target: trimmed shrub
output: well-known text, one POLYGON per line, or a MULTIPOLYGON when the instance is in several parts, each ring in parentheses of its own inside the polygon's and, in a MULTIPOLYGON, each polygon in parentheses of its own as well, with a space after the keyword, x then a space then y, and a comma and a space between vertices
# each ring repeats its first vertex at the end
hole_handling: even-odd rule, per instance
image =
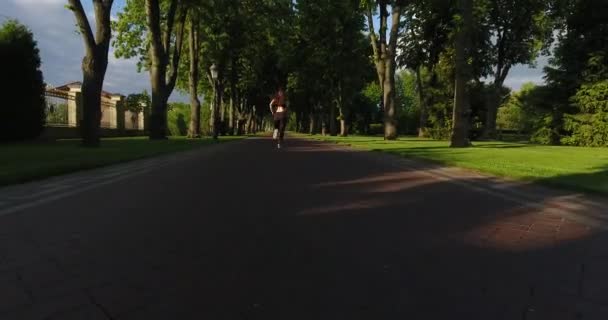
POLYGON ((38 137, 42 132, 45 121, 45 104, 43 75, 40 69, 41 62, 36 42, 30 30, 25 26, 14 20, 9 20, 0 27, 0 69, 3 75, 0 79, 0 95, 3 101, 0 107, 0 118, 2 122, 0 126, 0 141, 10 141, 30 139, 38 137))

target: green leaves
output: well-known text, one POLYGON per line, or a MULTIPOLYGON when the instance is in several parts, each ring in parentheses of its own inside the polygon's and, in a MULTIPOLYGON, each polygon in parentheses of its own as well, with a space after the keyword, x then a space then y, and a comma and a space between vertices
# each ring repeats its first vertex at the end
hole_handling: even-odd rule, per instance
POLYGON ((147 33, 146 20, 146 14, 144 8, 144 0, 127 0, 123 11, 118 13, 116 21, 112 21, 112 28, 115 36, 112 42, 112 46, 116 49, 114 50, 116 58, 139 58, 138 67, 138 71, 147 68, 149 62, 148 55, 150 41, 147 33))
POLYGON ((598 113, 603 112, 608 113, 608 80, 603 80, 595 83, 585 84, 579 89, 573 99, 574 102, 581 111, 588 113, 598 113))
POLYGON ((150 94, 145 90, 138 94, 131 94, 126 97, 124 102, 125 104, 125 109, 133 112, 138 113, 150 107, 151 101, 150 94))

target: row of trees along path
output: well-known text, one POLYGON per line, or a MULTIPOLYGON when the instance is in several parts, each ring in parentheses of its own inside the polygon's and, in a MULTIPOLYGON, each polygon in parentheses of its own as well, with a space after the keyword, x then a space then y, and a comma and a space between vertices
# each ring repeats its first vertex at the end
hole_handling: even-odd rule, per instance
MULTIPOLYGON (((253 0, 127 0, 115 21, 111 21, 113 0, 92 0, 95 23, 90 23, 80 0, 69 0, 69 8, 73 11, 85 45, 85 56, 82 63, 84 104, 83 141, 86 146, 99 146, 100 98, 111 44, 117 57, 139 59, 138 70, 150 72, 151 100, 148 128, 150 139, 166 139, 168 100, 175 89, 190 93, 191 112, 188 137, 201 138, 202 105, 199 96, 211 97, 203 101, 210 106, 209 128, 216 138, 220 129, 230 134, 237 134, 248 128, 257 127, 268 114, 267 105, 270 95, 280 84, 287 87, 294 119, 293 130, 347 135, 351 129, 368 134, 373 123, 382 122, 384 139, 393 140, 402 132, 405 106, 396 72, 400 67, 415 77, 417 131, 420 136, 431 135, 441 129, 454 147, 468 147, 473 120, 482 121, 482 137, 495 139, 497 111, 505 96, 504 84, 512 67, 519 64, 532 64, 541 53, 549 53, 557 31, 562 37, 556 46, 553 69, 560 69, 568 34, 579 23, 572 17, 586 10, 602 10, 601 5, 585 4, 572 0, 499 0, 412 1, 402 0, 270 0, 261 2, 253 0), (483 113, 473 110, 475 88, 484 89, 483 113)), ((569 100, 585 82, 566 83, 549 71, 548 77, 558 89, 569 88, 562 100, 569 100)), ((584 66, 592 52, 605 64, 605 48, 590 48, 579 60, 584 66)), ((580 70, 574 77, 582 78, 590 71, 580 70)), ((606 26, 598 19, 593 27, 606 26)))

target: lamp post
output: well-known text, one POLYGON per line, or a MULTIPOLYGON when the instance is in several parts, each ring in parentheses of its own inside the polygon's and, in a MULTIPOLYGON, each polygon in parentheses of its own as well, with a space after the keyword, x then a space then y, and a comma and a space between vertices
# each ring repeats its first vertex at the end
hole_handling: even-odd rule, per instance
POLYGON ((213 139, 218 140, 218 129, 217 116, 219 104, 219 100, 218 79, 218 69, 215 63, 210 66, 210 71, 213 84, 213 92, 214 96, 213 105, 211 112, 211 115, 213 139))

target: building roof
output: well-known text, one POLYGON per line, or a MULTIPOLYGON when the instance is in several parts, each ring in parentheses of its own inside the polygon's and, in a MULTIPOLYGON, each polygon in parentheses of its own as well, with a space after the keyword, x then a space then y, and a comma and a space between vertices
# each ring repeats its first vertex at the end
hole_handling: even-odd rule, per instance
MULTIPOLYGON (((72 88, 81 88, 83 82, 77 81, 74 82, 71 82, 54 88, 55 90, 64 91, 68 91, 72 88)), ((114 94, 106 91, 102 91, 101 95, 105 97, 110 98, 113 96, 123 96, 120 94, 114 94)))

